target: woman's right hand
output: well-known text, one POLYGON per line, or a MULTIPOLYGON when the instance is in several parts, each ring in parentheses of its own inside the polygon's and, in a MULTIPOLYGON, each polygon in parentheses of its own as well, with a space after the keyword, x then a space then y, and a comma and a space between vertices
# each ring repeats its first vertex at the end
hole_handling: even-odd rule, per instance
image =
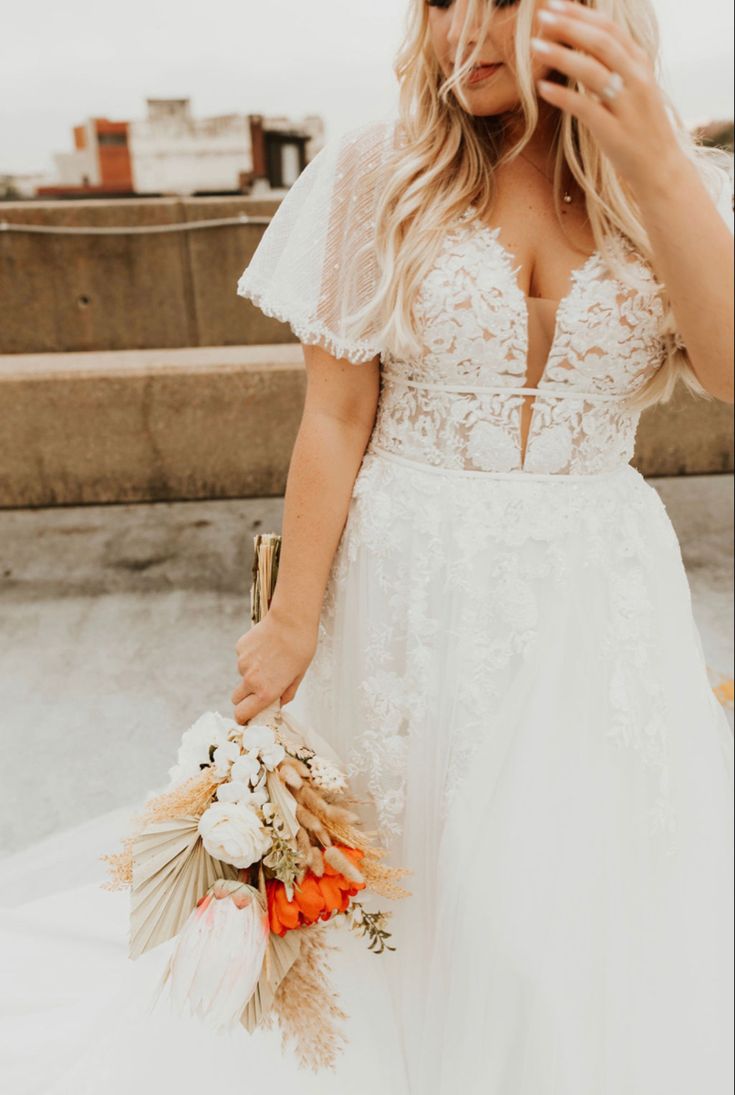
POLYGON ((316 626, 310 628, 278 617, 271 612, 238 639, 236 646, 238 671, 242 679, 230 698, 235 706, 234 719, 243 726, 278 699, 284 704, 292 700, 315 653, 317 635, 316 626))

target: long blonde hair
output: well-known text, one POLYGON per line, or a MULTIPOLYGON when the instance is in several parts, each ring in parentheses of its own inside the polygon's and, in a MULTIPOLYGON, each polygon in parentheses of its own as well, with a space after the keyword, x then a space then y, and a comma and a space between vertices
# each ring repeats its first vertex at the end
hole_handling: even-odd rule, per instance
MULTIPOLYGON (((515 45, 515 64, 525 129, 514 145, 501 151, 501 118, 474 117, 463 108, 453 92, 475 61, 485 39, 493 5, 486 0, 469 0, 457 48, 454 74, 445 81, 431 44, 427 0, 409 0, 404 37, 393 65, 400 87, 398 127, 400 142, 377 211, 377 230, 373 243, 380 273, 376 293, 360 314, 360 320, 377 325, 386 344, 406 354, 420 347, 412 311, 412 303, 440 247, 443 233, 470 204, 480 211, 491 208, 495 188, 494 169, 522 151, 536 127, 539 115, 529 49, 536 0, 518 0, 515 45), (476 47, 460 66, 467 45, 468 29, 476 20, 480 25, 476 47)), ((566 111, 562 111, 554 140, 554 200, 558 211, 565 163, 584 193, 596 247, 616 277, 628 285, 638 286, 633 264, 624 261, 615 246, 616 234, 624 236, 647 263, 652 257, 651 246, 633 197, 587 128, 566 111)), ((665 362, 629 400, 629 406, 641 408, 670 398, 679 379, 698 396, 709 396, 694 374, 685 351, 675 345, 675 319, 664 288, 660 289, 665 362)), ((659 75, 659 28, 651 0, 581 0, 622 25, 647 54, 659 75)), ((725 151, 703 147, 690 133, 667 95, 662 90, 679 145, 716 192, 717 174, 729 159, 725 151)), ((585 91, 562 76, 562 82, 585 91)))

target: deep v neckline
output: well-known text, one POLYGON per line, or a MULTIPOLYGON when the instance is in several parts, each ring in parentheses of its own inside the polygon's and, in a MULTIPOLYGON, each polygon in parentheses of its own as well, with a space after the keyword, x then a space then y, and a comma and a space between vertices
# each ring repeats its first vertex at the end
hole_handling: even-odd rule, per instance
POLYGON ((515 297, 521 305, 523 360, 523 387, 532 387, 528 384, 531 301, 547 302, 556 305, 551 338, 545 360, 535 390, 543 384, 547 378, 549 368, 556 356, 562 333, 564 316, 575 299, 580 281, 601 258, 601 253, 598 247, 570 272, 568 290, 557 300, 526 294, 521 287, 519 276, 523 270, 523 264, 517 262, 515 254, 500 240, 501 226, 489 226, 478 217, 476 206, 469 205, 465 215, 471 224, 476 225, 480 234, 492 243, 508 277, 515 297))
POLYGON ((580 282, 602 258, 599 248, 595 249, 585 260, 570 272, 569 287, 557 302, 548 298, 530 296, 523 291, 519 279, 524 264, 516 262, 516 256, 500 239, 501 226, 491 226, 481 220, 474 205, 470 205, 460 219, 468 226, 476 227, 481 237, 490 241, 508 277, 509 284, 519 307, 523 371, 521 388, 526 390, 522 397, 519 427, 519 440, 521 471, 525 468, 528 450, 532 440, 536 394, 545 389, 550 369, 561 349, 562 336, 565 332, 564 321, 566 314, 576 298, 580 282), (531 301, 546 301, 555 305, 551 338, 536 385, 529 384, 531 325, 531 301), (524 425, 528 426, 524 437, 524 425))

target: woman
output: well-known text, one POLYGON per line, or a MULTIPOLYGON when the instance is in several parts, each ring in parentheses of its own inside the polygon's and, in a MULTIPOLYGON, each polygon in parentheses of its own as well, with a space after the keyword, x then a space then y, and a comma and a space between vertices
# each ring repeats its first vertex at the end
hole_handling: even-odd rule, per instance
POLYGON ((399 123, 369 127, 321 153, 285 201, 238 287, 267 313, 289 321, 306 347, 307 407, 290 466, 278 587, 269 617, 239 640, 235 717, 244 723, 279 695, 328 732, 377 807, 377 822, 394 856, 414 869, 413 896, 394 916, 401 957, 389 966, 412 1092, 724 1092, 730 1088, 732 755, 729 728, 711 696, 676 538, 659 497, 630 465, 640 408, 669 395, 676 381, 732 403, 732 278, 731 187, 694 148, 655 80, 656 28, 649 3, 495 3, 413 3, 408 38, 397 62, 402 94, 399 123))
POLYGON ((115 999, 102 1025, 116 1029, 45 1090, 195 1090, 210 1077, 220 1091, 267 1082, 271 1090, 489 1095, 720 1095, 731 1089, 732 753, 729 726, 710 689, 677 539, 659 496, 630 465, 641 407, 669 396, 678 378, 698 392, 732 403, 732 246, 731 187, 726 171, 694 146, 655 81, 656 27, 648 0, 610 0, 605 4, 412 0, 405 43, 397 63, 402 105, 396 123, 370 125, 326 145, 287 195, 239 283, 239 293, 291 325, 304 345, 308 378, 306 405, 289 472, 278 586, 270 614, 239 640, 235 717, 244 724, 279 697, 324 734, 342 755, 394 862, 410 866, 412 897, 397 906, 392 928, 397 950, 376 963, 351 936, 343 939, 335 977, 350 1015, 350 1043, 333 1076, 298 1076, 267 1036, 219 1042, 197 1029, 132 1018, 115 999))

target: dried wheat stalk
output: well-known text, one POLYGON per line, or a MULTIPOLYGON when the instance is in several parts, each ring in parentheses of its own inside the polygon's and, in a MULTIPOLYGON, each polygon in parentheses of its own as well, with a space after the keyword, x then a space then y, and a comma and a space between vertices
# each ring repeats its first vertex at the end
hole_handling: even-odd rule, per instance
POLYGON ((299 956, 278 988, 266 1025, 270 1026, 274 1017, 280 1026, 284 1051, 292 1045, 300 1067, 316 1072, 322 1069, 334 1069, 339 1054, 348 1040, 336 1024, 349 1018, 338 1004, 338 994, 331 989, 329 981, 331 970, 327 954, 337 948, 326 941, 326 925, 317 925, 307 929, 300 929, 301 947, 299 956))
POLYGON ((118 890, 132 886, 133 868, 133 856, 132 845, 134 837, 150 823, 185 816, 201 816, 209 805, 219 781, 212 768, 207 767, 198 775, 192 777, 180 785, 153 798, 144 805, 142 814, 133 819, 133 832, 122 841, 122 849, 119 853, 106 854, 99 857, 102 861, 107 862, 110 880, 101 887, 108 890, 118 890))

